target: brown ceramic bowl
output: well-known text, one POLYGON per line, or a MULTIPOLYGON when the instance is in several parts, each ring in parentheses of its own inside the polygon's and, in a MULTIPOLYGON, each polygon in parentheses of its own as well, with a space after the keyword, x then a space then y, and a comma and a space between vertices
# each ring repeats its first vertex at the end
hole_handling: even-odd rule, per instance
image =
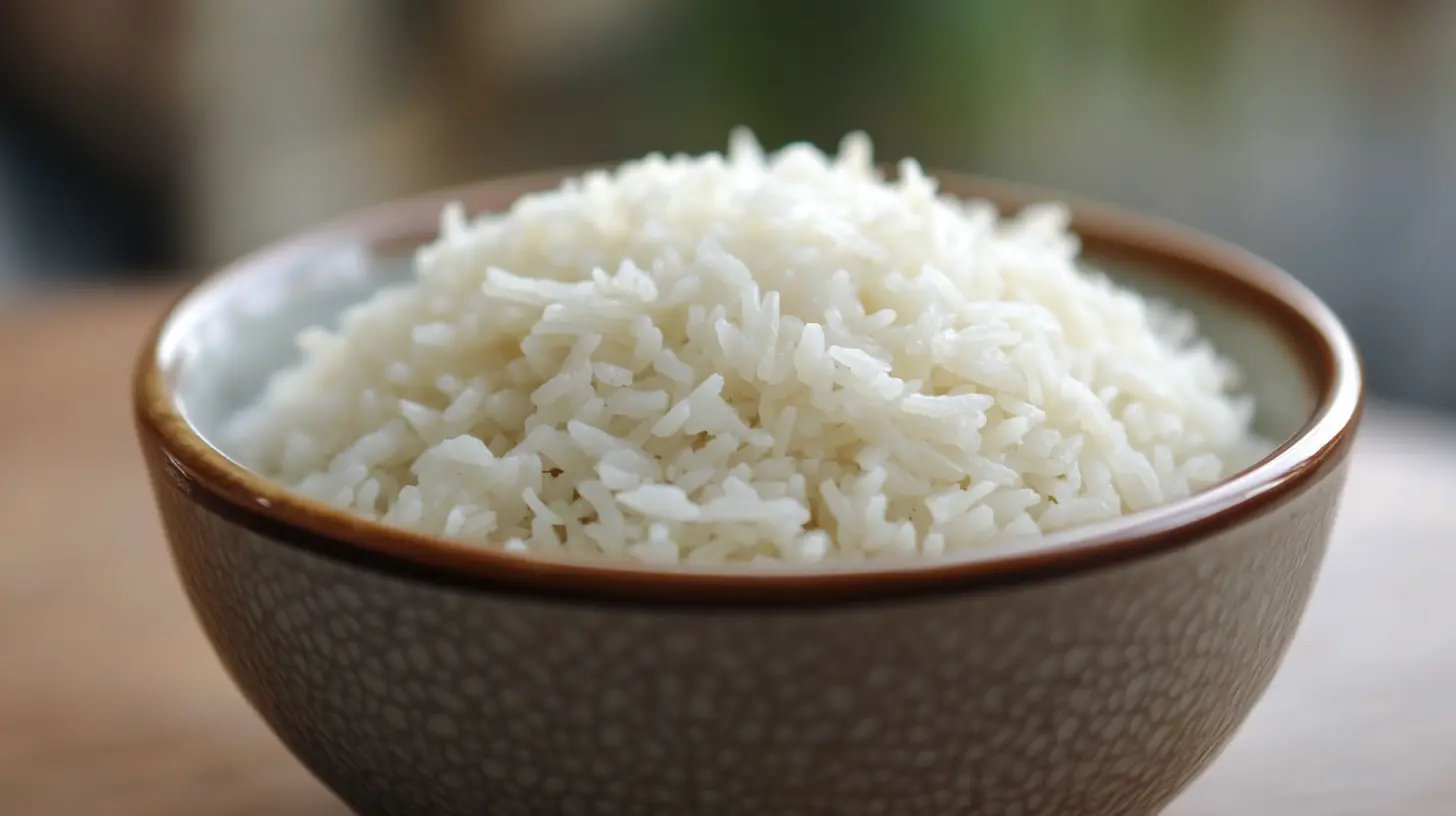
MULTIPOLYGON (((1358 360, 1346 333, 1325 306, 1286 274, 1239 250, 1179 228, 1092 205, 1074 204, 1075 225, 1091 258, 1125 281, 1194 310, 1215 342, 1245 368, 1260 406, 1258 428, 1281 446, 1259 465, 1198 496, 1110 523, 1047 537, 1031 548, 901 566, 771 574, 570 564, 471 548, 371 523, 304 499, 242 469, 209 442, 228 413, 257 394, 267 373, 288 360, 293 332, 405 273, 410 248, 431 238, 442 202, 459 197, 473 210, 501 209, 523 191, 551 186, 560 173, 496 181, 372 211, 246 258, 210 277, 172 308, 142 351, 134 388, 139 435, 179 573, 203 626, 239 687, 289 749, 346 802, 363 814, 802 814, 1033 814, 1133 816, 1157 812, 1217 755, 1269 683, 1301 616, 1326 546, 1363 397, 1358 360)), ((1008 210, 1052 194, 946 176, 949 192, 995 200, 1008 210)))

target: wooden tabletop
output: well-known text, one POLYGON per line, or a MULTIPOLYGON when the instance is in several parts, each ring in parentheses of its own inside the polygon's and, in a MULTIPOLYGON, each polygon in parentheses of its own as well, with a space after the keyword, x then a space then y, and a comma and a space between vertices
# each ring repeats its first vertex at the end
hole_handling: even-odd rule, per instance
MULTIPOLYGON (((0 310, 0 658, 0 813, 18 816, 330 816, 347 812, 286 753, 231 687, 191 618, 168 561, 130 429, 127 383, 133 352, 167 292, 96 293, 0 310)), ((1456 813, 1456 551, 1449 535, 1456 526, 1456 422, 1378 406, 1367 421, 1332 551, 1300 634, 1274 686, 1226 753, 1168 812, 1174 816, 1226 814, 1270 816, 1420 816, 1456 813)))

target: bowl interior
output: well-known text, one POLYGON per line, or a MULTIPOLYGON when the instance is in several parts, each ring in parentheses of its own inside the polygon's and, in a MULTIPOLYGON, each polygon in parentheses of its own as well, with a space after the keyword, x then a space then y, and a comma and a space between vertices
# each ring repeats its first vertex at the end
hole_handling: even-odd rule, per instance
MULTIPOLYGON (((334 324, 343 310, 381 288, 409 280, 414 249, 434 238, 443 204, 459 200, 472 212, 501 211, 522 193, 555 187, 562 170, 443 191, 355 216, 238 261, 192 290, 166 317, 136 371, 138 422, 149 444, 159 444, 171 476, 197 501, 247 527, 320 553, 462 585, 650 602, 729 603, 818 603, 1036 580, 1133 559, 1209 539, 1211 533, 1246 521, 1316 482, 1347 453, 1362 403, 1361 368, 1347 334, 1327 308, 1295 280, 1252 255, 1189 230, 1092 203, 1069 200, 1086 260, 1125 285, 1193 312, 1204 334, 1245 372, 1244 390, 1258 402, 1255 429, 1274 449, 1263 460, 1198 495, 1137 513, 1028 540, 1000 541, 973 551, 893 565, 852 563, 762 571, 689 566, 659 567, 568 561, 470 546, 376 523, 304 498, 241 468, 223 433, 231 416, 258 398, 273 373, 297 360, 296 333, 309 326, 334 324)), ((961 197, 990 199, 1008 214, 1032 202, 1063 198, 1047 191, 943 173, 941 189, 961 197)))
MULTIPOLYGON (((168 364, 173 393, 180 412, 203 439, 236 462, 237 451, 229 450, 223 430, 232 415, 259 397, 271 374, 297 361, 300 353, 293 339, 300 330, 317 325, 334 326, 341 312, 379 289, 404 282, 411 276, 411 245, 431 240, 430 231, 419 231, 412 240, 394 241, 379 249, 343 238, 321 242, 282 264, 259 264, 256 269, 220 279, 195 293, 179 309, 161 339, 160 355, 168 364)), ((1234 299, 1153 264, 1089 253, 1088 260, 1124 285, 1193 312, 1203 333, 1246 374, 1244 389, 1256 399, 1255 431, 1277 445, 1291 438, 1311 419, 1319 399, 1315 385, 1289 341, 1267 318, 1234 299)))

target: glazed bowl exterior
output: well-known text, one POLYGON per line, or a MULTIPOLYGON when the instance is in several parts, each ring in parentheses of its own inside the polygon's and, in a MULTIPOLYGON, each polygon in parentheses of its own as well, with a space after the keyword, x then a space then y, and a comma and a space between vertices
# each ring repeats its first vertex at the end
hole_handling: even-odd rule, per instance
MULTIPOLYGON (((1359 365, 1342 329, 1315 299, 1281 272, 1212 239, 1096 206, 1074 204, 1074 225, 1094 259, 1129 263, 1194 300, 1224 303, 1224 337, 1265 339, 1242 359, 1262 404, 1271 406, 1282 447, 1258 466, 1200 497, 1016 551, 874 571, 858 568, 776 575, 565 564, 468 548, 374 525, 300 499, 240 469, 213 447, 193 416, 226 385, 201 383, 208 345, 224 348, 241 336, 217 328, 266 310, 234 307, 250 293, 272 289, 286 297, 309 273, 299 261, 306 253, 343 247, 382 255, 429 240, 440 204, 458 198, 475 210, 499 209, 522 192, 549 186, 560 174, 494 182, 382 208, 223 269, 177 305, 143 350, 135 384, 139 436, 177 569, 202 626, 240 690, 299 760, 359 813, 396 816, 476 814, 879 815, 1031 814, 1133 816, 1158 812, 1217 755, 1267 687, 1300 620, 1330 534, 1361 402, 1359 365)), ((947 190, 1015 207, 1048 194, 943 175, 947 190)))

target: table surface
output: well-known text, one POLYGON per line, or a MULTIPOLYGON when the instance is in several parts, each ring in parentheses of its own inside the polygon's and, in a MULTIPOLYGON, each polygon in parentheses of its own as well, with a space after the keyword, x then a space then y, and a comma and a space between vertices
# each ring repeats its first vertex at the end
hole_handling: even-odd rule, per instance
MULTIPOLYGON (((127 382, 134 349, 170 294, 153 290, 75 295, 0 312, 0 626, 0 812, 28 816, 342 815, 347 811, 286 753, 230 685, 195 625, 171 570, 130 428, 127 382)), ((1375 407, 1359 440, 1347 497, 1317 592, 1282 672, 1233 744, 1167 813, 1314 816, 1456 813, 1456 550, 1443 543, 1456 522, 1456 423, 1390 407, 1375 407)))

